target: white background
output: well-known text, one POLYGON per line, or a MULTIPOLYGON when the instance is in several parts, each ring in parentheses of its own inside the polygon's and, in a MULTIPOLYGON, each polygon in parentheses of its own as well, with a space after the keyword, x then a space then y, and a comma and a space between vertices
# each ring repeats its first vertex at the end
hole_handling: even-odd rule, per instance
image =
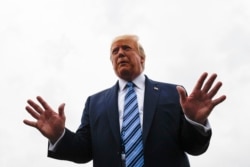
POLYGON ((41 1, 33 0, 0 0, 0 72, 1 76, 0 93, 0 167, 32 166, 41 167, 47 166, 60 167, 93 166, 91 162, 83 166, 70 162, 55 160, 47 157, 47 140, 35 129, 25 126, 22 121, 26 118, 34 120, 25 110, 27 99, 34 99, 38 95, 42 95, 55 110, 61 103, 66 102, 67 127, 74 132, 79 125, 82 112, 86 98, 90 95, 113 85, 117 79, 113 71, 109 58, 109 52, 111 41, 115 36, 123 34, 137 34, 145 50, 147 55, 145 72, 151 79, 184 85, 190 93, 199 76, 205 71, 210 74, 214 72, 218 74, 218 79, 224 83, 218 95, 227 94, 227 100, 215 108, 209 119, 213 130, 213 134, 210 146, 206 153, 197 157, 190 156, 191 167, 209 167, 213 166, 224 167, 243 167, 250 166, 250 135, 249 124, 250 62, 250 0, 187 0, 129 0, 125 1, 119 0, 45 0, 41 1))

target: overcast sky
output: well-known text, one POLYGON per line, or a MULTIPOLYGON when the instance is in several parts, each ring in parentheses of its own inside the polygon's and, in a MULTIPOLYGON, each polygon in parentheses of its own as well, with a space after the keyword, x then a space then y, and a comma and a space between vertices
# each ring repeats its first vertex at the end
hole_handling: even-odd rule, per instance
POLYGON ((113 85, 117 79, 113 71, 109 58, 109 50, 112 39, 117 35, 126 34, 134 34, 138 35, 147 55, 145 74, 152 79, 159 81, 182 84, 190 93, 199 76, 205 71, 218 74, 218 79, 224 83, 218 95, 227 94, 227 100, 215 108, 209 119, 213 130, 213 134, 208 151, 203 155, 196 157, 189 156, 192 167, 209 167, 213 166, 232 167, 243 167, 250 166, 250 130, 249 125, 250 113, 249 109, 250 73, 250 0, 244 0, 177 0, 173 1, 167 0, 67 0, 45 0, 41 1, 31 0, 0 0, 0 72, 1 76, 0 93, 0 142, 0 167, 32 166, 41 167, 47 166, 61 167, 92 166, 92 163, 81 165, 47 158, 47 140, 35 129, 25 126, 22 122, 25 118, 33 120, 25 110, 27 99, 34 99, 38 95, 42 95, 55 110, 61 103, 66 102, 65 110, 67 118, 66 126, 74 132, 80 124, 80 119, 86 98, 90 95, 113 85))

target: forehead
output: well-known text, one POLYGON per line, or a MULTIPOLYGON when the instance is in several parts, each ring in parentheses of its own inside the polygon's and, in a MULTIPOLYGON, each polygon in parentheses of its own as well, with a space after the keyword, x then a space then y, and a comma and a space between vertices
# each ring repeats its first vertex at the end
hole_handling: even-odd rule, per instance
POLYGON ((130 39, 119 39, 121 40, 117 40, 113 42, 111 46, 111 50, 115 49, 114 48, 126 45, 131 47, 132 48, 136 48, 137 44, 136 42, 130 39))

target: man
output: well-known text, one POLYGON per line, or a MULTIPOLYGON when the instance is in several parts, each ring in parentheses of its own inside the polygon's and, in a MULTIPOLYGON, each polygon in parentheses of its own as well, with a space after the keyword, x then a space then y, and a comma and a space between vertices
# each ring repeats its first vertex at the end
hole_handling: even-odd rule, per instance
MULTIPOLYGON (((213 99, 223 83, 219 82, 212 86, 216 78, 216 74, 212 74, 205 83, 208 73, 202 74, 193 90, 188 97, 184 88, 177 85, 153 81, 143 74, 145 59, 145 53, 138 41, 138 37, 133 35, 123 35, 115 38, 111 46, 111 53, 110 58, 115 72, 118 77, 118 82, 110 88, 88 97, 83 113, 81 124, 75 134, 65 127, 64 103, 58 107, 58 113, 53 110, 42 97, 36 97, 41 106, 29 99, 26 109, 37 121, 24 120, 24 124, 37 128, 43 135, 49 139, 49 147, 48 156, 58 159, 73 161, 79 163, 86 163, 93 159, 93 165, 97 167, 107 167, 130 166, 128 163, 129 159, 127 150, 128 146, 125 145, 124 130, 125 111, 127 112, 124 106, 127 88, 126 84, 129 82, 132 86, 131 90, 135 90, 137 99, 138 111, 140 126, 138 134, 142 133, 142 141, 137 140, 142 143, 141 159, 133 160, 133 166, 158 167, 164 166, 177 167, 189 167, 189 162, 186 153, 193 155, 199 155, 205 152, 208 148, 211 135, 211 131, 208 121, 208 117, 214 107, 226 99, 225 95, 213 99)), ((133 150, 134 156, 140 154, 133 150)))

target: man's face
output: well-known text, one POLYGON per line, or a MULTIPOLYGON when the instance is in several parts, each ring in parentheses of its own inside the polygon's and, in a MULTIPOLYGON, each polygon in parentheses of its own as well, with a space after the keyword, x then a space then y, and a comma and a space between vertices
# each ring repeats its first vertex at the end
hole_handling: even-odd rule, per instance
POLYGON ((145 58, 139 55, 137 47, 136 42, 129 40, 119 40, 115 42, 114 42, 111 47, 111 59, 113 66, 115 72, 117 76, 127 81, 131 81, 139 75, 143 70, 143 64, 145 60, 145 58))

